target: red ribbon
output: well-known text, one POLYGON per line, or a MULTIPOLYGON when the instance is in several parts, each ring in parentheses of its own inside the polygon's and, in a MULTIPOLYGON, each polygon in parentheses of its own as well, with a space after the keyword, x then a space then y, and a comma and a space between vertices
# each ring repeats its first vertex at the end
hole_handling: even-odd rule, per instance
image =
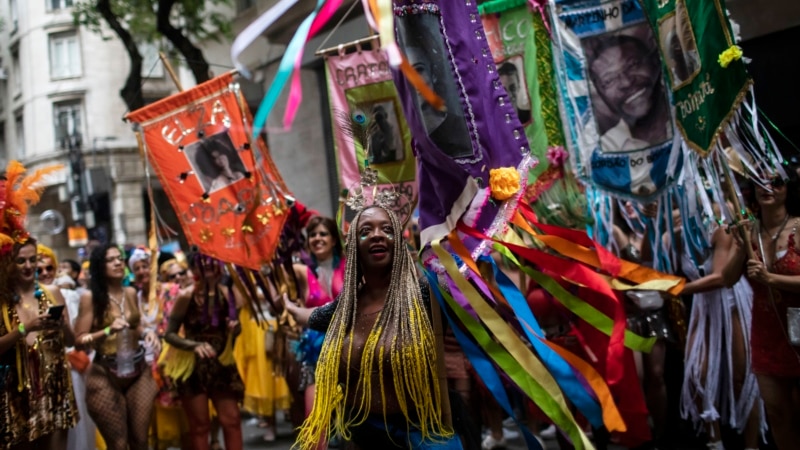
POLYGON ((606 379, 609 385, 613 386, 621 381, 623 377, 623 366, 622 361, 624 350, 624 334, 626 327, 626 315, 623 305, 603 277, 593 270, 580 263, 549 254, 535 249, 521 246, 506 242, 490 237, 460 221, 457 226, 458 230, 473 237, 498 243, 502 245, 536 266, 547 275, 557 279, 562 277, 575 284, 581 285, 598 293, 600 299, 606 300, 613 309, 613 315, 614 325, 610 336, 606 364, 606 379))

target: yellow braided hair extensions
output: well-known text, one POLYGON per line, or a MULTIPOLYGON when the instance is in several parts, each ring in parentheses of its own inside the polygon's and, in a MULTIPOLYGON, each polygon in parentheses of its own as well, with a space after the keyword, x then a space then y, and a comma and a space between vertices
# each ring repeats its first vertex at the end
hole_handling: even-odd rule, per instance
MULTIPOLYGON (((365 343, 355 384, 350 383, 351 370, 340 370, 343 366, 349 369, 353 356, 353 328, 358 308, 358 294, 361 278, 357 249, 357 228, 362 212, 369 207, 358 212, 348 232, 344 287, 325 337, 316 369, 316 392, 312 411, 301 427, 299 436, 294 448, 310 450, 336 432, 348 441, 351 437, 351 428, 363 424, 371 413, 373 375, 378 378, 382 404, 386 406, 387 386, 392 386, 409 429, 418 429, 425 440, 437 441, 452 437, 453 431, 445 427, 442 421, 442 410, 437 373, 437 356, 433 331, 421 293, 415 267, 402 239, 395 239, 392 244, 394 249, 391 280, 383 308, 379 313, 365 343), (391 366, 391 380, 386 380, 384 365, 387 355, 391 366), (347 404, 347 398, 352 398, 352 404, 347 404), (346 378, 340 381, 340 373, 346 378)), ((388 214, 397 237, 402 229, 397 216, 390 209, 376 205, 388 214)))

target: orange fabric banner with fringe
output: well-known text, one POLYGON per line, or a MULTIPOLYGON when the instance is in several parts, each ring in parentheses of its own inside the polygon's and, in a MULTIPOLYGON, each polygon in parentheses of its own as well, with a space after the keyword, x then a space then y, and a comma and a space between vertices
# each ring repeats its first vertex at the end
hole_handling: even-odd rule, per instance
POLYGON ((190 89, 161 100, 129 114, 126 119, 140 126, 143 143, 142 151, 154 169, 177 215, 188 242, 203 253, 224 261, 256 270, 270 261, 277 246, 288 208, 294 201, 272 161, 264 140, 250 141, 252 118, 232 74, 228 73, 190 89))

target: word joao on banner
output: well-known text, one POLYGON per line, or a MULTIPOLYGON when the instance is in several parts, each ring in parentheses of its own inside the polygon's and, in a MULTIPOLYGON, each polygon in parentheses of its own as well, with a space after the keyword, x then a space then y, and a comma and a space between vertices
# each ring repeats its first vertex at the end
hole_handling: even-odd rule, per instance
POLYGON ((201 252, 226 262, 256 270, 272 259, 286 216, 293 199, 268 154, 266 144, 261 138, 255 141, 250 140, 251 116, 245 105, 239 86, 229 73, 130 113, 126 118, 138 125, 142 151, 154 169, 177 215, 188 242, 201 252))

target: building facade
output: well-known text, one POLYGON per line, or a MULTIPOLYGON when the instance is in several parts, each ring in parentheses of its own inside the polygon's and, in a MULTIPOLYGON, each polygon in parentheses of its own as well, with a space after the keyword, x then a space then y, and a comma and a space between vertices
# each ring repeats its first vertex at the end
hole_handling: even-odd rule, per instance
MULTIPOLYGON (((0 0, 0 164, 16 157, 31 168, 54 163, 65 164, 65 171, 50 180, 52 185, 29 217, 29 228, 44 242, 66 257, 75 257, 75 249, 69 247, 66 230, 55 233, 51 222, 40 220, 41 211, 56 210, 64 217, 66 225, 85 224, 95 237, 120 243, 145 244, 150 205, 147 199, 145 173, 131 127, 122 120, 127 108, 118 94, 127 76, 129 64, 125 49, 109 30, 104 38, 73 25, 71 10, 74 0, 0 0), (81 173, 85 207, 75 204, 74 172, 81 173), (76 156, 80 156, 82 167, 74 168, 76 156)), ((359 6, 331 33, 330 27, 307 44, 302 66, 303 100, 291 130, 284 130, 281 121, 285 97, 279 101, 266 127, 266 137, 273 160, 296 198, 325 215, 335 212, 339 193, 323 60, 314 53, 320 46, 331 47, 365 37, 370 33, 359 6)), ((315 4, 312 0, 301 0, 244 53, 243 61, 254 75, 253 80, 242 80, 243 90, 254 113, 270 84, 292 33, 315 4)), ((729 0, 732 16, 741 24, 743 39, 763 39, 781 30, 798 30, 800 11, 795 0, 776 0, 754 15, 752 2, 729 0)), ((176 91, 159 62, 154 46, 142 46, 144 83, 142 89, 147 102, 159 99, 176 91)), ((235 36, 278 1, 274 0, 232 0, 230 11, 235 36)), ((199 43, 213 72, 218 74, 232 69, 230 41, 199 43)), ((181 229, 165 197, 155 181, 155 207, 166 226, 160 231, 181 229)), ((194 79, 178 58, 174 61, 184 88, 194 85, 194 79)), ((332 22, 337 23, 351 4, 347 3, 332 22)), ((749 54, 757 65, 766 59, 760 55, 749 54)))
MULTIPOLYGON (((20 160, 31 170, 47 165, 62 164, 65 169, 48 179, 49 186, 39 205, 31 209, 27 227, 42 242, 53 247, 63 257, 76 257, 76 249, 69 246, 66 229, 58 231, 57 220, 39 220, 42 211, 55 210, 65 226, 83 225, 88 229, 90 237, 108 241, 146 243, 143 191, 144 168, 130 126, 122 121, 127 108, 118 93, 128 74, 128 58, 121 43, 115 39, 107 39, 75 26, 71 14, 72 0, 3 0, 0 4, 2 27, 0 31, 0 162, 4 165, 11 159, 20 160)), ((146 82, 143 87, 146 99, 156 99, 167 95, 173 90, 160 65, 153 64, 157 55, 149 45, 141 48, 146 57, 146 82)))

